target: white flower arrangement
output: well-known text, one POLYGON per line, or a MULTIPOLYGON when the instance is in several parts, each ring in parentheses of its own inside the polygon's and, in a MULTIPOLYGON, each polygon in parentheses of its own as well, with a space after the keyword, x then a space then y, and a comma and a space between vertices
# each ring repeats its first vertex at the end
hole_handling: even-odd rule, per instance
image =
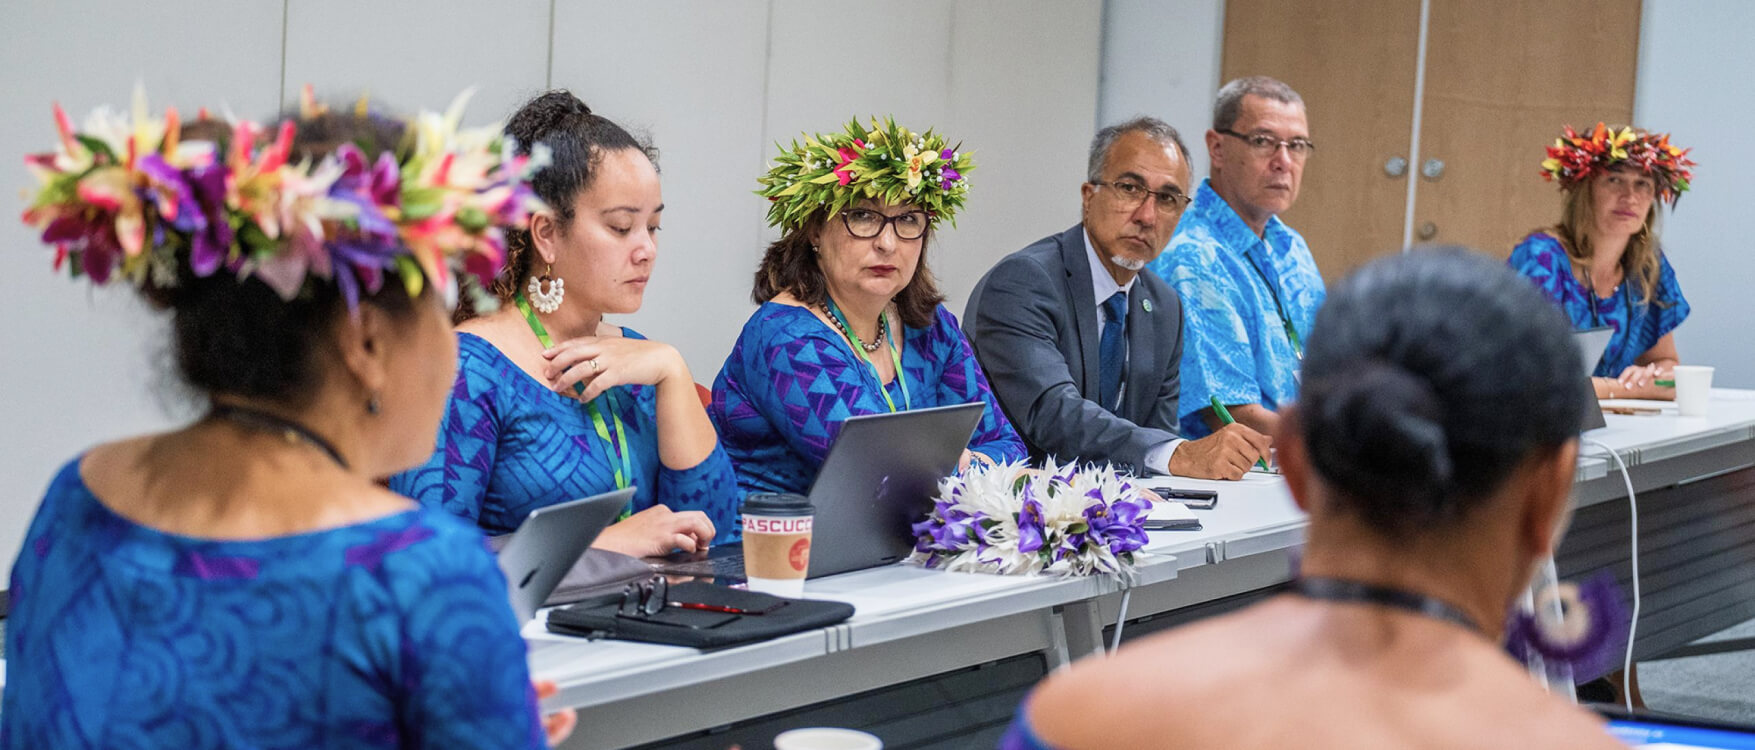
POLYGON ((1042 573, 1077 576, 1108 574, 1132 579, 1135 552, 1149 541, 1143 525, 1153 504, 1126 476, 1107 466, 1050 463, 1037 470, 1020 461, 992 466, 976 467, 941 480, 931 514, 912 528, 917 540, 911 562, 933 569, 1014 575, 1042 573))

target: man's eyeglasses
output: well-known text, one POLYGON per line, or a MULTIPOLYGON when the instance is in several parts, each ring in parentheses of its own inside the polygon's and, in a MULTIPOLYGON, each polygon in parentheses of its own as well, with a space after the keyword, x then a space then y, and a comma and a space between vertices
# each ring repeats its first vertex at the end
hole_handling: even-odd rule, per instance
POLYGON ((1174 190, 1151 190, 1139 183, 1129 180, 1118 180, 1114 181, 1094 181, 1090 183, 1100 188, 1109 188, 1119 209, 1130 212, 1135 210, 1150 197, 1157 200, 1156 208, 1159 214, 1168 216, 1180 213, 1192 199, 1187 194, 1174 190))
POLYGON ((842 212, 841 217, 847 230, 854 238, 869 239, 877 237, 887 225, 893 225, 898 239, 905 240, 916 240, 923 236, 930 224, 928 216, 924 211, 910 211, 891 216, 869 209, 853 208, 842 212))
POLYGON ((1315 144, 1306 138, 1294 138, 1290 140, 1281 140, 1273 136, 1259 133, 1246 135, 1229 129, 1220 129, 1215 132, 1240 139, 1246 143, 1255 155, 1269 159, 1283 146, 1294 161, 1303 161, 1315 150, 1315 144))
POLYGON ((624 617, 650 617, 658 614, 668 607, 741 615, 763 615, 774 611, 786 605, 787 601, 779 600, 762 609, 758 609, 685 601, 669 601, 669 580, 660 574, 645 581, 629 583, 623 590, 617 614, 624 617))

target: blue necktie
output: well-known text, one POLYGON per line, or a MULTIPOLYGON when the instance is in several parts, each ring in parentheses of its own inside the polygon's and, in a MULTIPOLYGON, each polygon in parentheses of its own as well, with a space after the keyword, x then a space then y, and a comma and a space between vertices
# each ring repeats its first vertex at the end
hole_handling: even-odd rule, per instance
POLYGON ((1118 407, 1118 400, 1125 360, 1125 340, 1124 336, 1127 301, 1127 292, 1117 292, 1102 303, 1106 319, 1102 329, 1100 347, 1100 405, 1113 413, 1118 407))

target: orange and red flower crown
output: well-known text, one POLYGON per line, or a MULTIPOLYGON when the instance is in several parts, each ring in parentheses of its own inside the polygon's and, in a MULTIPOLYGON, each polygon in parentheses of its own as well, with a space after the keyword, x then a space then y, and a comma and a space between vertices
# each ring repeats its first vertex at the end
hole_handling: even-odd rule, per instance
POLYGON ((1638 169, 1655 179, 1660 199, 1673 205, 1681 193, 1689 190, 1694 162, 1686 157, 1689 151, 1670 144, 1668 134, 1654 134, 1628 127, 1615 131, 1599 121, 1588 136, 1582 136, 1568 126, 1554 144, 1546 149, 1547 157, 1542 163, 1543 179, 1559 182, 1562 188, 1570 190, 1594 174, 1623 164, 1638 169))

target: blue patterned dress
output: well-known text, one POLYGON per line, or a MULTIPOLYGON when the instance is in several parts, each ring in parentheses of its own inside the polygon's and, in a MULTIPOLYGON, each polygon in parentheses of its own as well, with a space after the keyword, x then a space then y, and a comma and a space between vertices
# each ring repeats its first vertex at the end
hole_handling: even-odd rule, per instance
POLYGON ((545 748, 523 642, 510 608, 505 581, 478 532, 444 513, 422 508, 336 529, 250 541, 212 541, 168 534, 135 524, 108 509, 85 487, 75 460, 51 483, 11 573, 12 608, 5 634, 6 676, 0 738, 2 748, 160 748, 171 750, 226 748, 545 748))
MULTIPOLYGON (((511 533, 532 510, 613 490, 620 461, 595 429, 587 411, 577 398, 556 392, 521 369, 484 338, 459 332, 459 372, 439 432, 437 449, 426 464, 391 478, 392 490, 475 522, 490 534, 511 533)), ((614 388, 631 450, 631 482, 638 488, 630 509, 637 512, 661 503, 675 510, 702 510, 712 519, 721 542, 737 538, 738 493, 732 466, 719 446, 697 466, 680 471, 663 466, 659 458, 655 388, 633 384, 614 388)), ((623 328, 626 338, 644 339, 634 330, 623 328)), ((607 407, 604 421, 613 435, 607 407)))
POLYGON ((1183 303, 1184 334, 1179 415, 1182 436, 1194 440, 1212 432, 1200 414, 1215 396, 1226 405, 1257 404, 1275 410, 1296 398, 1299 359, 1280 316, 1282 308, 1303 343, 1327 292, 1312 255, 1302 236, 1274 216, 1268 221, 1260 238, 1204 179, 1164 252, 1147 266, 1175 287, 1183 303))
POLYGON ((1614 332, 1593 374, 1599 377, 1617 377, 1664 336, 1679 327, 1690 313, 1690 305, 1683 296, 1673 270, 1665 256, 1659 253, 1660 274, 1651 301, 1642 303, 1635 285, 1623 283, 1610 298, 1600 298, 1577 279, 1565 250, 1557 238, 1544 232, 1536 232, 1526 237, 1514 250, 1508 261, 1512 269, 1529 279, 1567 315, 1577 331, 1609 325, 1614 332))
POLYGON ((901 378, 906 377, 908 394, 914 409, 982 401, 987 407, 967 447, 1000 463, 1027 457, 1023 442, 996 403, 988 383, 953 315, 940 305, 932 328, 898 328, 904 339, 901 376, 882 387, 874 370, 854 354, 846 340, 805 308, 770 302, 763 304, 747 322, 714 385, 710 413, 735 466, 742 491, 807 493, 845 419, 851 416, 889 412, 879 388, 886 390, 899 410, 905 407, 901 378))

